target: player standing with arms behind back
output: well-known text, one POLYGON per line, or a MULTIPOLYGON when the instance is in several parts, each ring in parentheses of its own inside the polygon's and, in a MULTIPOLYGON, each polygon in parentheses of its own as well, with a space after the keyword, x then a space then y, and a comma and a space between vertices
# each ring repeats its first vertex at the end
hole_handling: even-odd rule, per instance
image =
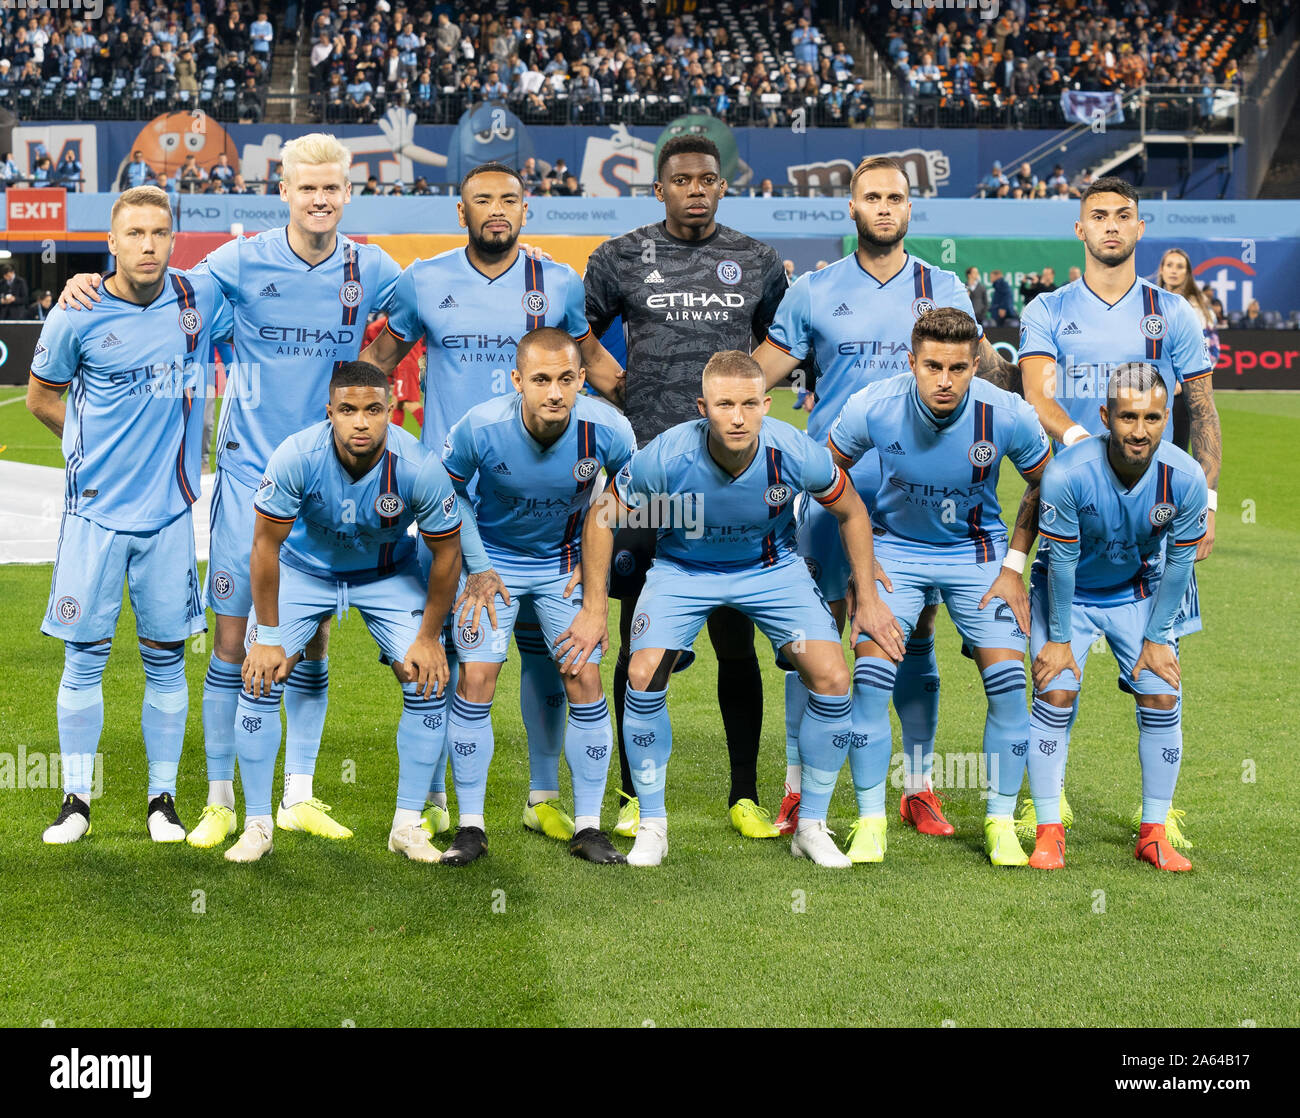
MULTIPOLYGON (((704 137, 687 135, 668 140, 658 157, 655 197, 665 204, 665 221, 645 226, 599 245, 589 260, 585 277, 587 318, 597 338, 621 315, 627 340, 626 411, 641 446, 674 425, 697 418, 700 373, 712 355, 727 349, 747 352, 764 337, 788 284, 782 262, 772 247, 716 222, 716 212, 727 189, 716 144, 704 137)), ((746 837, 771 838, 779 835, 766 812, 758 806, 757 762, 762 722, 763 694, 761 671, 754 649, 754 625, 743 613, 723 607, 708 619, 708 631, 719 662, 717 693, 730 757, 731 785, 728 800, 732 825, 746 837)), ((619 654, 613 679, 624 804, 615 833, 635 835, 639 810, 622 728, 634 607, 655 552, 655 529, 622 528, 615 541, 609 593, 621 601, 619 654)))

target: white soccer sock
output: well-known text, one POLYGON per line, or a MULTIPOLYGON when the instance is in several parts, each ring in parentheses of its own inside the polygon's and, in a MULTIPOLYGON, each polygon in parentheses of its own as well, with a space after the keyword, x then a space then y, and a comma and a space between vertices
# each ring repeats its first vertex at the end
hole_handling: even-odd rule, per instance
POLYGON ((556 790, 530 790, 528 802, 529 806, 534 806, 548 800, 554 800, 559 798, 559 792, 557 788, 556 790))
POLYGON ((476 827, 485 831, 485 825, 484 816, 480 814, 461 814, 458 819, 458 827, 462 828, 467 827, 476 827))
POLYGON ((393 819, 392 830, 396 831, 400 828, 409 825, 418 825, 420 820, 420 812, 413 809, 405 809, 398 807, 395 811, 393 819))
POLYGON ((434 792, 429 794, 428 802, 436 806, 445 810, 447 806, 447 794, 444 790, 443 792, 434 792))
POLYGON ((283 802, 286 807, 291 807, 297 804, 313 798, 313 776, 309 774, 303 774, 292 773, 286 775, 285 788, 283 802))
POLYGON ((575 834, 587 829, 599 829, 599 816, 577 816, 575 819, 575 834))
POLYGON ((801 794, 801 765, 787 765, 785 781, 786 785, 791 793, 796 794, 801 794))
POLYGON ((270 833, 273 829, 272 815, 250 815, 245 817, 245 829, 256 823, 261 823, 270 833))
POLYGON ((207 804, 211 806, 224 806, 234 810, 236 805, 233 784, 233 780, 220 780, 218 781, 209 781, 209 788, 207 800, 207 804))

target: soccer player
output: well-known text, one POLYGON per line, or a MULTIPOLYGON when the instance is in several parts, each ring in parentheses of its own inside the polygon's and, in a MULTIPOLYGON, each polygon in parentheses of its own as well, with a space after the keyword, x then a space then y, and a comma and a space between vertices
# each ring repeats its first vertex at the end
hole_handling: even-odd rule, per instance
MULTIPOLYGON (((567 264, 526 255, 518 241, 528 208, 519 172, 501 163, 485 163, 472 169, 461 183, 458 218, 468 237, 465 247, 415 262, 402 273, 387 325, 362 356, 389 373, 422 336, 426 340, 425 414, 420 441, 435 454, 441 451, 452 426, 475 405, 516 394, 511 381, 519 338, 532 329, 548 325, 564 329, 578 342, 589 381, 608 396, 614 394, 619 370, 587 326, 582 279, 567 264)), ((530 763, 530 808, 524 824, 557 838, 573 838, 575 822, 559 809, 559 762, 565 739, 565 691, 530 604, 525 602, 516 621, 515 637, 521 656, 520 708, 527 732, 530 763)), ((446 805, 445 765, 439 765, 426 818, 435 833, 451 827, 446 805)), ((467 560, 466 594, 476 597, 505 589, 494 569, 479 570, 467 560)))
MULTIPOLYGON (((869 156, 858 165, 851 180, 849 212, 858 232, 856 252, 820 270, 806 273, 789 289, 755 357, 765 371, 769 390, 795 371, 803 360, 814 360, 817 373, 815 401, 808 422, 808 434, 822 443, 850 395, 867 385, 907 371, 912 324, 933 307, 953 307, 973 315, 968 292, 955 273, 930 266, 905 250, 911 212, 908 176, 896 159, 869 156)), ((940 597, 934 592, 919 615, 897 674, 893 699, 903 729, 904 793, 899 803, 901 818, 925 834, 950 835, 954 832, 931 785, 940 683, 934 649, 934 624, 940 597)), ((798 544, 842 631, 849 572, 836 520, 814 502, 801 506, 798 544)), ((795 672, 786 675, 787 785, 776 826, 786 832, 794 829, 799 815, 800 781, 796 735, 807 693, 795 672)), ((853 483, 872 513, 882 475, 878 448, 866 452, 852 469, 853 483)), ((980 329, 978 375, 1010 390, 1016 368, 1001 358, 980 329)), ((851 764, 861 765, 865 756, 859 749, 851 754, 851 764)))
MULTIPOLYGON (((290 435, 320 420, 333 370, 358 356, 368 314, 388 308, 400 274, 398 264, 379 246, 355 242, 337 231, 350 194, 351 151, 331 134, 313 133, 288 141, 281 151, 283 174, 278 191, 290 210, 289 225, 223 244, 187 275, 214 277, 233 307, 235 364, 230 371, 218 431, 218 471, 212 502, 210 548, 205 598, 216 619, 215 641, 204 684, 203 715, 209 786, 207 805, 188 841, 196 847, 212 848, 236 832, 234 785, 236 714, 251 593, 248 567, 254 531, 253 496, 272 451, 290 435)), ((275 825, 332 839, 348 839, 352 832, 330 816, 330 807, 314 795, 313 776, 320 747, 328 699, 328 621, 308 643, 284 689, 286 724, 285 786, 275 825)), ((92 306, 98 276, 77 276, 63 294, 92 306)))
POLYGON ((580 661, 604 643, 607 615, 605 584, 614 545, 614 521, 653 526, 662 534, 632 622, 624 734, 634 753, 632 772, 641 808, 629 864, 658 866, 667 854, 666 771, 672 748, 672 730, 666 704, 669 679, 679 658, 689 651, 708 617, 724 604, 750 618, 803 677, 810 692, 799 739, 805 767, 805 803, 791 852, 825 866, 844 868, 852 864, 835 846, 824 817, 851 738, 850 678, 835 623, 795 548, 794 497, 802 490, 836 512, 857 584, 863 587, 853 619, 853 633, 868 632, 889 654, 902 658, 902 633, 873 588, 871 527, 864 505, 827 450, 790 425, 771 418, 761 369, 748 354, 733 350, 717 353, 704 367, 697 409, 704 418, 672 427, 635 453, 587 519, 583 542, 584 604, 561 648, 580 661))
POLYGON ((168 196, 156 187, 136 187, 121 194, 111 209, 108 248, 117 260, 91 313, 76 315, 57 307, 46 319, 32 360, 27 408, 61 439, 66 460, 65 508, 43 632, 65 641, 65 662, 56 705, 65 794, 61 811, 42 837, 47 844, 73 843, 89 832, 91 783, 104 717, 102 681, 121 607, 123 579, 128 583, 146 681, 140 722, 148 761, 147 830, 154 842, 178 842, 186 837, 174 803, 188 708, 183 641, 203 629, 191 512, 199 488, 203 411, 213 340, 228 336, 231 313, 217 285, 206 277, 191 277, 167 267, 174 239, 168 196))
POLYGON ((412 435, 389 424, 390 398, 387 375, 365 362, 346 362, 330 377, 327 419, 288 437, 272 454, 255 496, 256 523, 250 566, 256 624, 242 673, 235 742, 245 794, 245 829, 224 857, 233 862, 254 862, 272 850, 271 794, 280 737, 279 712, 282 684, 321 624, 355 606, 402 685, 403 709, 397 728, 398 792, 388 848, 416 862, 437 862, 439 857, 419 819, 445 732, 445 686, 449 677, 441 635, 460 572, 462 515, 450 481, 436 456, 429 455, 412 435), (406 532, 414 521, 432 557, 429 577, 423 578, 415 556, 417 543, 406 532))
POLYGON ((1180 668, 1173 628, 1210 515, 1204 471, 1195 460, 1164 438, 1169 415, 1169 394, 1164 377, 1153 362, 1122 363, 1109 377, 1106 403, 1099 410, 1105 434, 1080 440, 1058 455, 1044 473, 1039 511, 1040 546, 1031 577, 1033 675, 1035 691, 1030 724, 1029 782, 1036 815, 1036 846, 1029 865, 1043 869, 1063 868, 1065 837, 1060 811, 1062 769, 1084 669, 1092 642, 1104 635, 1121 668, 1120 686, 1135 696, 1142 783, 1142 805, 1135 856, 1164 870, 1190 870, 1191 862, 1172 847, 1165 830, 1182 757, 1180 668))
MULTIPOLYGON (((1035 406, 1043 426, 1059 448, 1103 432, 1099 416, 1110 374, 1119 365, 1136 361, 1151 363, 1159 370, 1170 400, 1181 382, 1190 420, 1190 452, 1203 469, 1209 488, 1209 515, 1205 536, 1197 546, 1197 561, 1208 558, 1214 544, 1216 495, 1222 456, 1221 426, 1212 392, 1212 365, 1200 323, 1187 301, 1136 275, 1135 249, 1144 232, 1136 190, 1122 178, 1105 176, 1091 184, 1082 196, 1074 231, 1085 247, 1085 271, 1080 278, 1027 304, 1021 322, 1019 358, 1026 399, 1035 406)), ((1173 624, 1176 638, 1200 631, 1199 599, 1193 574, 1186 603, 1173 624)), ((1182 813, 1172 809, 1167 824, 1170 841, 1176 846, 1190 846, 1177 823, 1182 813)), ((1032 801, 1023 805, 1020 820, 1022 837, 1034 834, 1032 801)), ((1068 826, 1073 819, 1067 802, 1061 808, 1068 826)), ((1163 438, 1170 440, 1173 432, 1167 427, 1163 438)))
MULTIPOLYGON (((727 190, 717 146, 705 136, 685 135, 668 140, 658 155, 655 195, 665 206, 665 220, 633 230, 598 246, 589 259, 585 275, 587 319, 598 338, 621 316, 627 343, 625 410, 641 446, 676 424, 696 418, 700 371, 714 353, 729 348, 749 352, 765 335, 788 284, 780 257, 771 247, 715 221, 718 207, 727 190)), ((730 759, 729 815, 733 827, 748 838, 775 838, 779 833, 758 803, 757 762, 762 722, 763 692, 751 621, 736 610, 724 609, 708 619, 709 638, 718 657, 717 695, 730 759)), ((622 725, 634 607, 655 552, 656 534, 653 530, 624 528, 616 538, 610 592, 621 601, 620 648, 613 678, 624 804, 615 832, 625 836, 635 835, 639 808, 622 725)), ((680 671, 694 658, 690 651, 678 663, 680 671)))
MULTIPOLYGON (((1021 866, 1028 861, 1015 836, 1012 813, 1024 770, 1029 735, 1024 657, 1030 610, 1022 574, 1033 531, 1037 487, 1050 456, 1050 444, 1030 405, 1020 398, 976 377, 980 332, 971 315, 954 308, 938 308, 924 313, 913 326, 907 373, 873 384, 852 395, 829 432, 829 442, 837 464, 847 470, 872 446, 882 450, 875 516, 875 553, 886 590, 881 596, 907 633, 913 629, 931 590, 937 590, 978 667, 988 703, 983 743, 990 785, 984 830, 986 852, 994 865, 1021 866), (1027 491, 1009 548, 996 492, 1002 459, 1009 458, 1027 482, 1027 491)), ((867 641, 855 644, 854 748, 862 737, 865 762, 853 771, 860 815, 849 838, 848 855, 855 862, 882 862, 886 851, 885 782, 892 748, 888 709, 897 671, 887 650, 867 641)))
MULTIPOLYGON (((531 330, 519 342, 512 380, 517 393, 475 406, 452 429, 441 457, 461 498, 470 501, 470 486, 478 480, 473 505, 486 553, 507 590, 499 607, 493 594, 471 598, 460 610, 455 636, 460 672, 447 730, 459 809, 459 830, 442 858, 447 865, 466 865, 487 850, 483 810, 488 770, 494 747, 491 710, 496 684, 521 602, 531 602, 547 647, 553 648, 582 605, 581 544, 583 525, 600 470, 613 478, 631 457, 636 445, 630 423, 611 406, 581 392, 585 380, 579 346, 568 332, 552 326, 531 330)), ((581 666, 562 675, 568 702, 565 753, 572 777, 575 808, 570 853, 595 863, 625 862, 600 827, 599 817, 613 740, 596 649, 581 666)), ((524 808, 524 825, 540 830, 534 806, 524 808)))

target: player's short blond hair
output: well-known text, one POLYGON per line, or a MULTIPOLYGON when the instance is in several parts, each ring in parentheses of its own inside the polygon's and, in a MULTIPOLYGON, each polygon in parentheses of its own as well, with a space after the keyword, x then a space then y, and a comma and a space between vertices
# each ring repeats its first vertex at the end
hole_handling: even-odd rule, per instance
POLYGON ((310 133, 285 142, 280 153, 282 175, 285 180, 293 181, 300 166, 332 164, 339 166, 344 180, 348 179, 353 154, 336 136, 326 133, 310 133))
POLYGON ((888 156, 869 156, 860 161, 853 173, 850 183, 850 199, 855 195, 857 182, 862 175, 874 170, 890 170, 901 174, 910 191, 910 180, 905 168, 899 160, 888 156))
POLYGON ((153 206, 166 211, 170 221, 172 212, 169 196, 157 186, 145 185, 131 188, 121 193, 112 206, 110 213, 110 229, 115 222, 120 211, 128 207, 153 206))
POLYGON ((739 350, 723 350, 714 354, 705 365, 702 374, 702 387, 706 386, 710 381, 723 378, 733 378, 754 379, 765 383, 764 371, 751 356, 739 350))

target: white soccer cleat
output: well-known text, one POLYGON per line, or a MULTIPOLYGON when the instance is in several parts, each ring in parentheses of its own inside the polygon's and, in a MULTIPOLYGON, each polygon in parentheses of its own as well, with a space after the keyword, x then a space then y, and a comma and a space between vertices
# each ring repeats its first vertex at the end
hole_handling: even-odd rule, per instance
POLYGON ((45 829, 42 836, 43 842, 47 844, 68 844, 78 841, 91 830, 88 805, 76 795, 67 794, 62 803, 60 812, 54 823, 45 829))
POLYGON ((169 793, 163 793, 149 800, 147 812, 147 827, 150 837, 154 842, 167 843, 182 842, 186 837, 186 831, 177 814, 173 798, 169 793))
POLYGON ((429 834, 417 822, 391 829, 388 841, 388 851, 402 854, 413 862, 435 863, 441 861, 442 853, 431 843, 429 834))
POLYGON ((791 849, 792 856, 811 859, 818 866, 836 868, 850 868, 853 864, 850 858, 838 848, 824 820, 810 821, 801 820, 792 840, 791 849))
POLYGON ((257 861, 273 849, 272 828, 262 821, 253 821, 247 825, 237 842, 225 852, 224 856, 227 861, 244 863, 257 861))
POLYGON ((647 819, 643 817, 639 823, 634 844, 627 857, 627 864, 635 866, 657 866, 661 864, 668 851, 666 820, 647 819))

